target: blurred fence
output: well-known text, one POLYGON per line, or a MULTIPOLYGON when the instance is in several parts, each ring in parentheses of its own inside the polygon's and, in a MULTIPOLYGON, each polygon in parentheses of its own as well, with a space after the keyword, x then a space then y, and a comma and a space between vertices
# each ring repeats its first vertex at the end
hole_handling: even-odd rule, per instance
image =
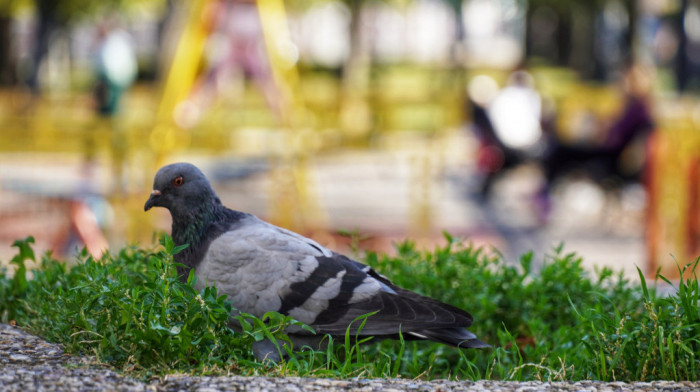
POLYGON ((671 278, 679 278, 679 272, 674 262, 674 258, 681 266, 700 256, 700 104, 697 100, 685 97, 662 102, 658 110, 659 125, 656 133, 650 144, 651 165, 649 169, 647 239, 649 262, 646 273, 652 277, 659 269, 662 275, 671 278))

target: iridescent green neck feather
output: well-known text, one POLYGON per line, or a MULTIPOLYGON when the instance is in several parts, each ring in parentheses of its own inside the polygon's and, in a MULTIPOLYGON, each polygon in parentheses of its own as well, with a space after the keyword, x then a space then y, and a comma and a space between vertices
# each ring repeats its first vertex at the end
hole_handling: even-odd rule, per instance
POLYGON ((200 244, 205 236, 207 228, 213 222, 217 220, 217 209, 223 208, 223 205, 213 202, 201 203, 191 210, 179 211, 172 213, 172 233, 173 239, 176 245, 181 245, 188 244, 190 249, 200 244))

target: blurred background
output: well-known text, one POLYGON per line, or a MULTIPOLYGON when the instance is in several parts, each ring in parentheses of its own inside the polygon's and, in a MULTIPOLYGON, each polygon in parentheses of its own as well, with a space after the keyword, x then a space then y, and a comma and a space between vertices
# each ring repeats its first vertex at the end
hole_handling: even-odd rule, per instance
POLYGON ((209 0, 0 0, 0 259, 9 260, 13 240, 33 234, 39 250, 67 258, 85 244, 93 255, 132 243, 151 244, 154 230, 170 230, 167 210, 142 212, 157 168, 167 163, 187 160, 203 168, 226 205, 310 236, 332 248, 347 251, 354 247, 391 252, 391 243, 410 237, 426 248, 443 241, 443 230, 514 261, 531 249, 540 260, 564 243, 565 252, 577 251, 591 268, 608 266, 634 277, 636 265, 652 277, 659 267, 667 277, 679 277, 674 258, 684 264, 700 254, 700 0, 261 0, 257 1, 209 0))

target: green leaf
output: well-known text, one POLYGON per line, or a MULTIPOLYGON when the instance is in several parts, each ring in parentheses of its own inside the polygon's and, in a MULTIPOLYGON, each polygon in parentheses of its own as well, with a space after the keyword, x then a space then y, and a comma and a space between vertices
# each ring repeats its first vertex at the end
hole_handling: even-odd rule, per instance
POLYGON ((159 241, 161 245, 165 248, 166 253, 171 254, 174 248, 174 243, 171 236, 166 234, 164 234, 160 237, 159 241))
POLYGON ((185 244, 174 247, 169 253, 172 255, 175 255, 179 253, 183 250, 189 247, 189 244, 185 244))
POLYGON ((33 244, 35 241, 31 235, 22 240, 15 240, 12 246, 18 248, 20 252, 10 261, 13 263, 18 264, 22 263, 27 260, 35 261, 35 257, 34 252, 30 244, 33 244))

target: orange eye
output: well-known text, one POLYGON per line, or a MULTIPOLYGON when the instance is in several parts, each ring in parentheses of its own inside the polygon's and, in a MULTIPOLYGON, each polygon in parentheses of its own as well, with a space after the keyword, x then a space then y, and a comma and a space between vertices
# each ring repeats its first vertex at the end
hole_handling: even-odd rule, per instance
POLYGON ((173 180, 173 184, 174 186, 178 186, 182 185, 184 181, 182 176, 178 176, 173 180))

